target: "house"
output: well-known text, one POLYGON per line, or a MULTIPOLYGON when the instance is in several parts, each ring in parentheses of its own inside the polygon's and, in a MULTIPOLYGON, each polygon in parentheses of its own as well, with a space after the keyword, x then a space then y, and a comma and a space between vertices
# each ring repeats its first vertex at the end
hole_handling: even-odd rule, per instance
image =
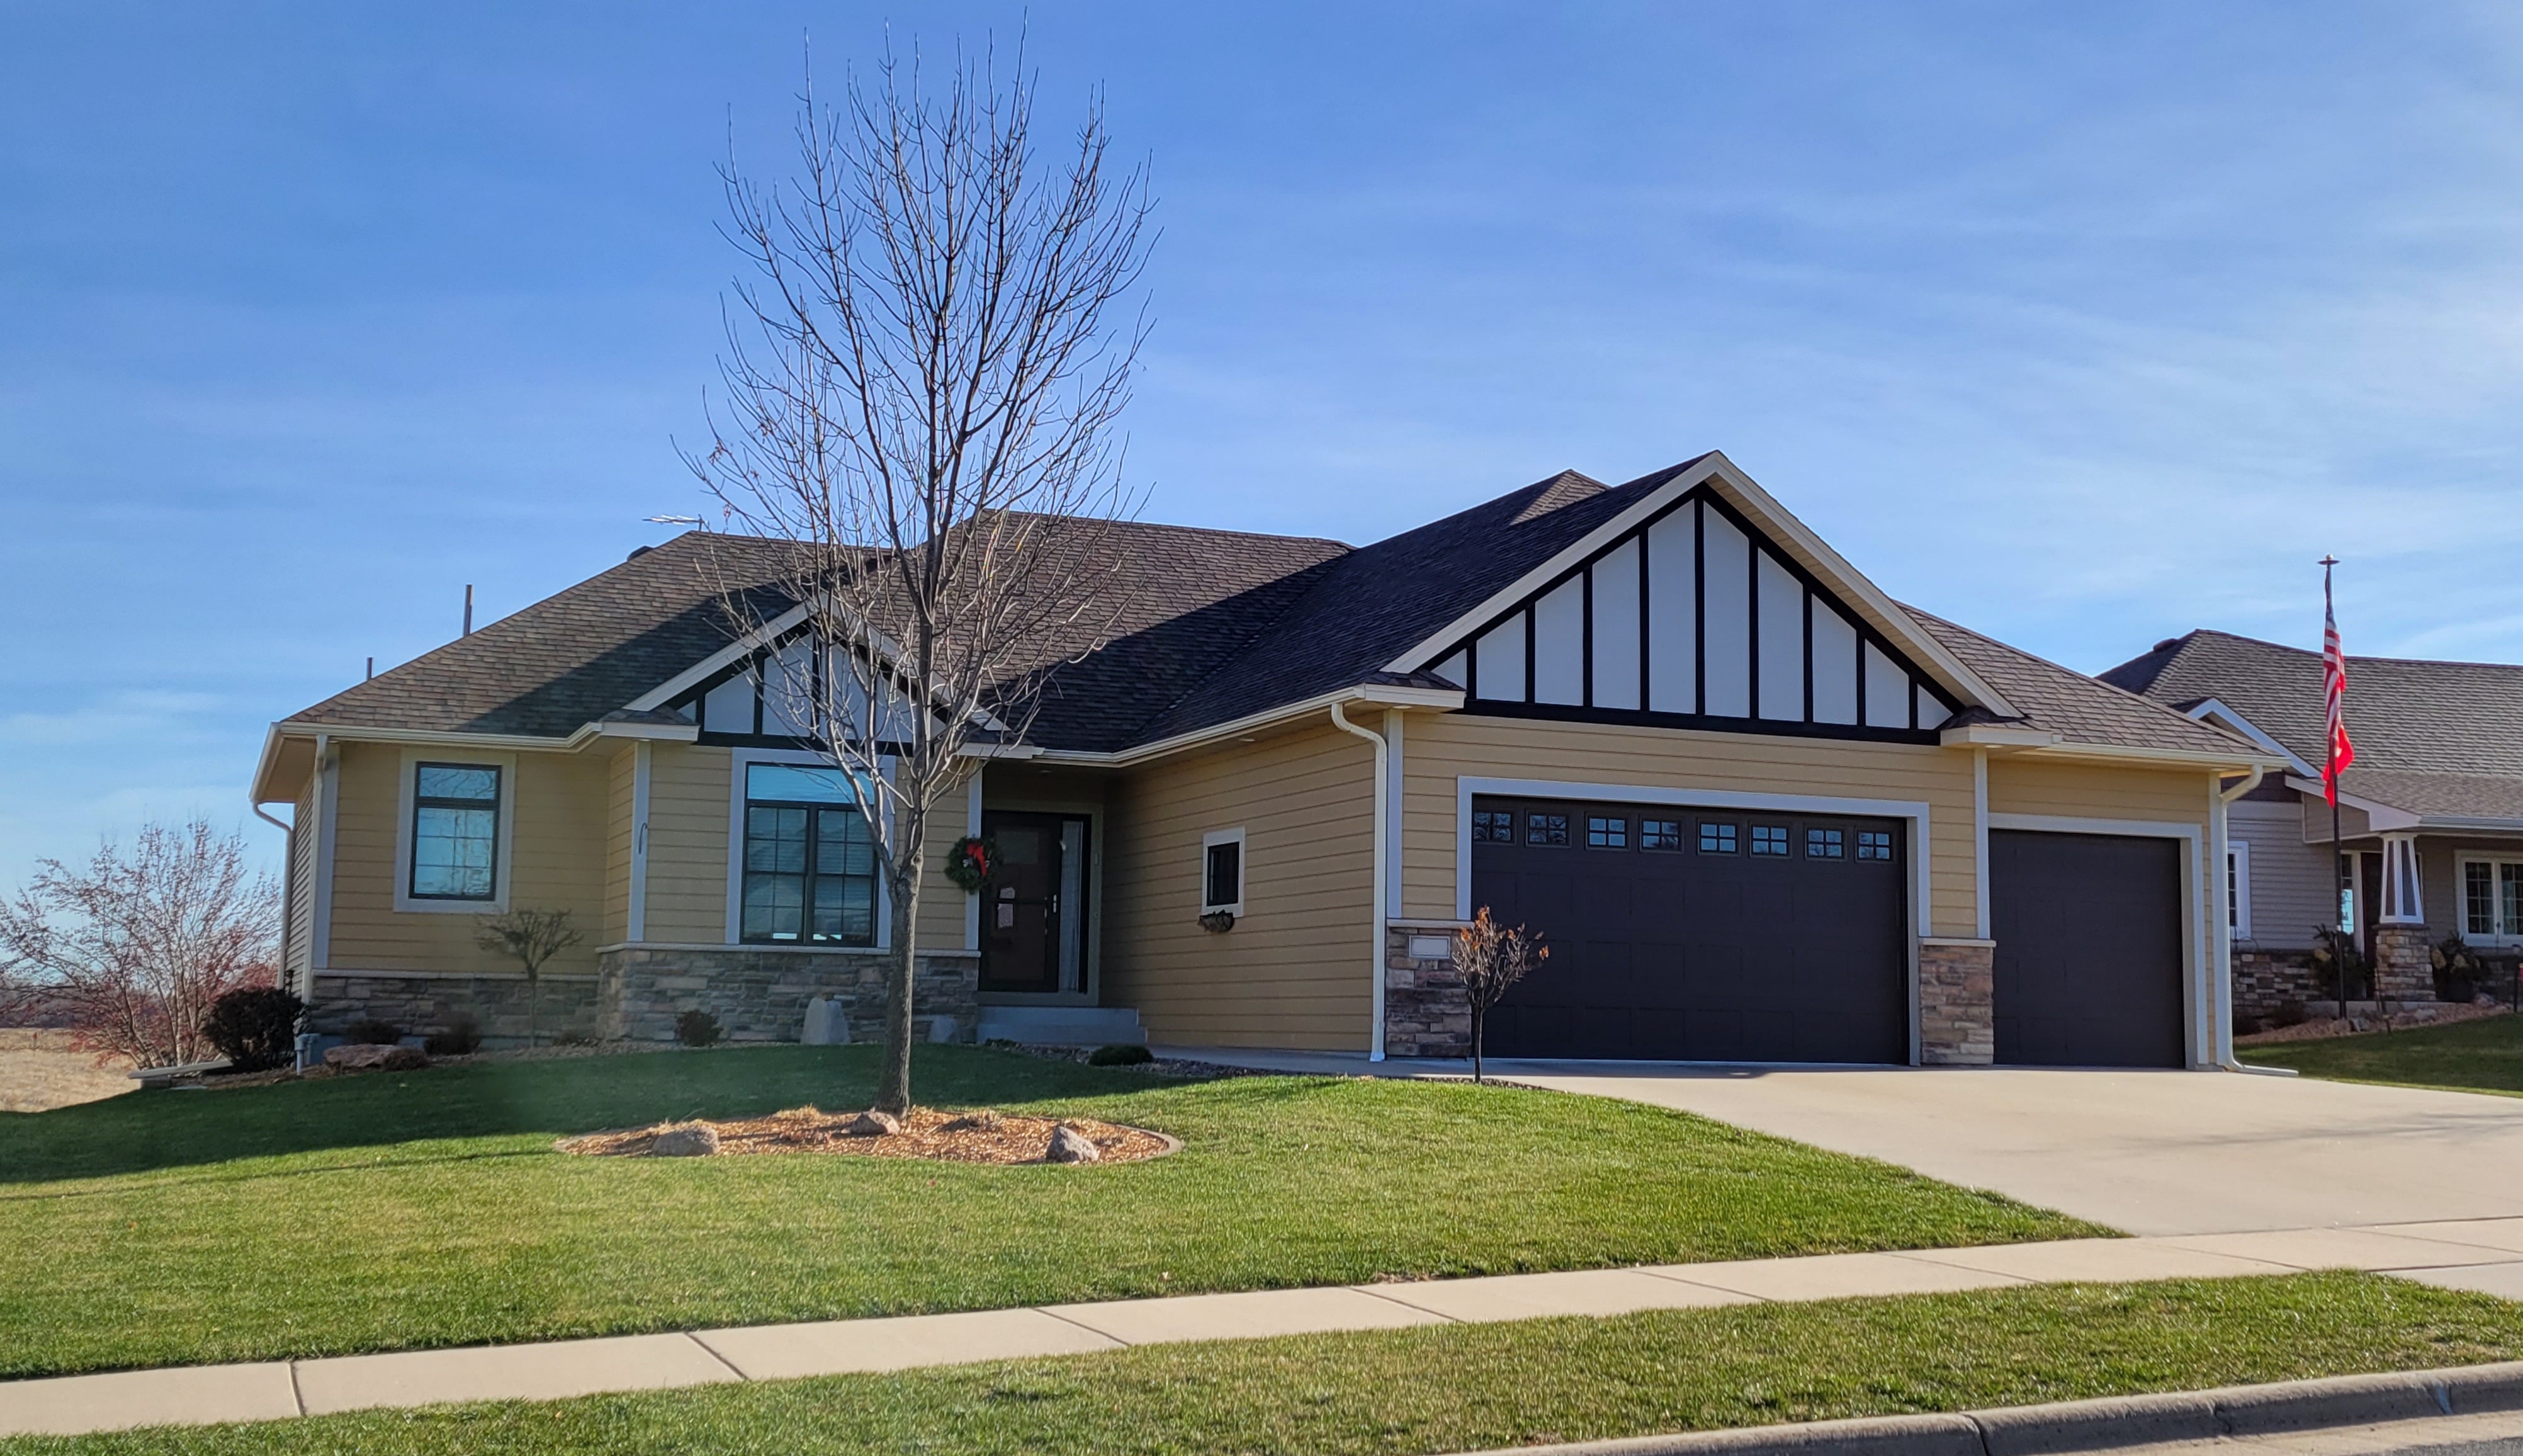
MULTIPOLYGON (((1128 614, 1110 646, 1058 670, 1024 742, 995 747, 971 783, 965 826, 999 842, 1001 869, 976 895, 926 881, 917 919, 918 1009, 935 1035, 1459 1055, 1469 1030, 1446 937, 1480 907, 1543 933, 1553 954, 1493 1018, 1495 1055, 1833 1062, 2214 1065, 2229 1042, 2221 863, 2225 798, 2286 761, 2263 745, 1894 602, 1719 453, 1614 487, 1567 472, 1371 545, 1137 524, 1129 532, 1128 614)), ((853 1037, 875 1034, 888 919, 836 775, 821 774, 757 687, 772 642, 736 634, 716 593, 753 561, 767 582, 777 543, 692 533, 273 725, 254 778, 257 804, 292 804, 286 963, 323 1028, 368 1013, 422 1028, 465 1008, 513 1036, 523 990, 510 965, 472 946, 473 917, 522 905, 566 910, 594 934, 547 971, 547 1018, 600 1038, 664 1039, 681 1011, 706 1010, 739 1039, 796 1039, 809 995, 839 997, 853 1037)))
POLYGON ((2243 735, 2288 762, 2285 775, 2269 776, 2229 810, 2230 924, 2237 951, 2235 996, 2246 1014, 2268 1014, 2286 1001, 2315 1002, 2339 991, 2309 963, 2315 929, 2333 923, 2341 869, 2351 889, 2346 925, 2372 961, 2373 985, 2350 994, 2405 1003, 2437 998, 2430 945, 2455 935, 2506 968, 2523 943, 2523 666, 2352 657, 2346 714, 2357 757, 2342 776, 2338 820, 2344 866, 2332 860, 2333 820, 2319 780, 2326 734, 2320 654, 2204 629, 2157 643, 2149 652, 2101 675, 2105 681, 2243 735))

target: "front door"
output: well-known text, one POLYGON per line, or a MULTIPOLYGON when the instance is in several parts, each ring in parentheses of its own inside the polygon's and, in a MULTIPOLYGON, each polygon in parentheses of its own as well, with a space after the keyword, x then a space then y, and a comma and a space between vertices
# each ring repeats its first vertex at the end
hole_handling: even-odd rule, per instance
POLYGON ((997 844, 997 864, 982 888, 979 990, 991 993, 1052 993, 1084 991, 1083 966, 1089 822, 1084 817, 1036 812, 987 811, 983 818, 983 835, 997 844))

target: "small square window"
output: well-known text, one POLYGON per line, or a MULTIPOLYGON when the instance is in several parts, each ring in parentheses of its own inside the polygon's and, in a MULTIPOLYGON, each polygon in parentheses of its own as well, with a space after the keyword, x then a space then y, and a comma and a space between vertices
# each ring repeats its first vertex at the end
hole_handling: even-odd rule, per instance
POLYGON ((1738 825, 1730 822, 1702 822, 1698 830, 1698 849, 1700 853, 1731 855, 1738 852, 1738 825))
POLYGON ((1751 830, 1751 854, 1755 856, 1785 856, 1790 853, 1788 830, 1785 825, 1754 825, 1751 830))
POLYGON ((1844 832, 1838 828, 1809 828, 1806 833, 1806 856, 1810 859, 1838 860, 1845 857, 1844 832))
POLYGON ((1887 831, 1860 830, 1857 834, 1857 851, 1856 858, 1862 861, 1890 861, 1893 857, 1891 833, 1887 831))
POLYGON ((1682 824, 1680 821, 1647 819, 1642 821, 1640 826, 1640 841, 1642 850, 1658 851, 1679 851, 1683 846, 1682 824))
POLYGON ((1497 842, 1511 843, 1514 839, 1514 815, 1508 811, 1475 811, 1473 817, 1473 839, 1477 842, 1497 842))
POLYGON ((1569 844, 1569 817, 1564 814, 1530 813, 1527 817, 1527 831, 1526 840, 1527 844, 1565 846, 1569 844))
POLYGON ((1622 849, 1628 846, 1628 822, 1625 817, 1588 816, 1587 843, 1590 848, 1606 849, 1622 849))

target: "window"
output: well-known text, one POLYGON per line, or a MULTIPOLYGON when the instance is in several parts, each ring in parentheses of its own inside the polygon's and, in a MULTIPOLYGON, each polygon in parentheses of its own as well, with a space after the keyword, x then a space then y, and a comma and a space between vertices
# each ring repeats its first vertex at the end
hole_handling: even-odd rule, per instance
POLYGON ((1857 834, 1857 859, 1861 861, 1889 861, 1893 859, 1892 836, 1889 831, 1870 830, 1859 830, 1857 834))
POLYGON ((872 844, 851 775, 837 768, 771 763, 746 764, 740 939, 749 943, 817 943, 867 946, 876 944, 876 881, 872 844))
POLYGON ((1640 830, 1641 849, 1650 851, 1679 851, 1684 846, 1681 821, 1648 819, 1641 822, 1640 830))
POLYGON ((1514 841, 1513 813, 1506 811, 1475 811, 1473 815, 1473 838, 1475 842, 1500 842, 1510 843, 1514 841))
POLYGON ((1569 816, 1562 814, 1537 812, 1527 815, 1527 844, 1547 845, 1565 846, 1569 844, 1569 816))
POLYGON ((1837 860, 1845 857, 1844 831, 1837 828, 1809 828, 1806 832, 1806 856, 1810 859, 1837 860))
POLYGON ((420 763, 415 767, 408 896, 414 899, 452 901, 492 901, 497 897, 499 825, 501 770, 498 766, 420 763))
POLYGON ((2473 940, 2523 939, 2523 861, 2464 858, 2460 862, 2464 937, 2473 940))
POLYGON ((1238 916, 1244 913, 1243 857, 1246 830, 1239 828, 1211 832, 1204 836, 1202 868, 1202 914, 1222 912, 1238 916))
POLYGON ((1754 825, 1751 831, 1751 854, 1755 856, 1785 856, 1790 854, 1788 831, 1785 825, 1754 825))
POLYGON ((1738 825, 1731 822, 1701 822, 1698 832, 1698 849, 1700 853, 1730 855, 1738 852, 1738 825))
POLYGON ((2226 860, 2227 917, 2230 933, 2234 938, 2249 940, 2252 934, 2251 904, 2250 846, 2248 842, 2237 841, 2229 844, 2226 860))
POLYGON ((1627 819, 1622 817, 1588 816, 1587 843, 1590 848, 1604 849, 1622 849, 1627 847, 1627 819))

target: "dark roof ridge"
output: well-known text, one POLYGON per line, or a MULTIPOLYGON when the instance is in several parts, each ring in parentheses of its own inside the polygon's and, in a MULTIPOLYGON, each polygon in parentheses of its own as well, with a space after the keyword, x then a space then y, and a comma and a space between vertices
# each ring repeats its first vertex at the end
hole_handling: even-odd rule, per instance
MULTIPOLYGON (((2421 667, 2487 669, 2523 673, 2523 664, 2466 659, 2444 659, 2351 652, 2346 655, 2351 662, 2386 663, 2421 667)), ((2317 660, 2323 655, 2318 649, 2306 648, 2213 628, 2198 628, 2166 642, 2176 647, 2198 637, 2214 637, 2317 660)))

